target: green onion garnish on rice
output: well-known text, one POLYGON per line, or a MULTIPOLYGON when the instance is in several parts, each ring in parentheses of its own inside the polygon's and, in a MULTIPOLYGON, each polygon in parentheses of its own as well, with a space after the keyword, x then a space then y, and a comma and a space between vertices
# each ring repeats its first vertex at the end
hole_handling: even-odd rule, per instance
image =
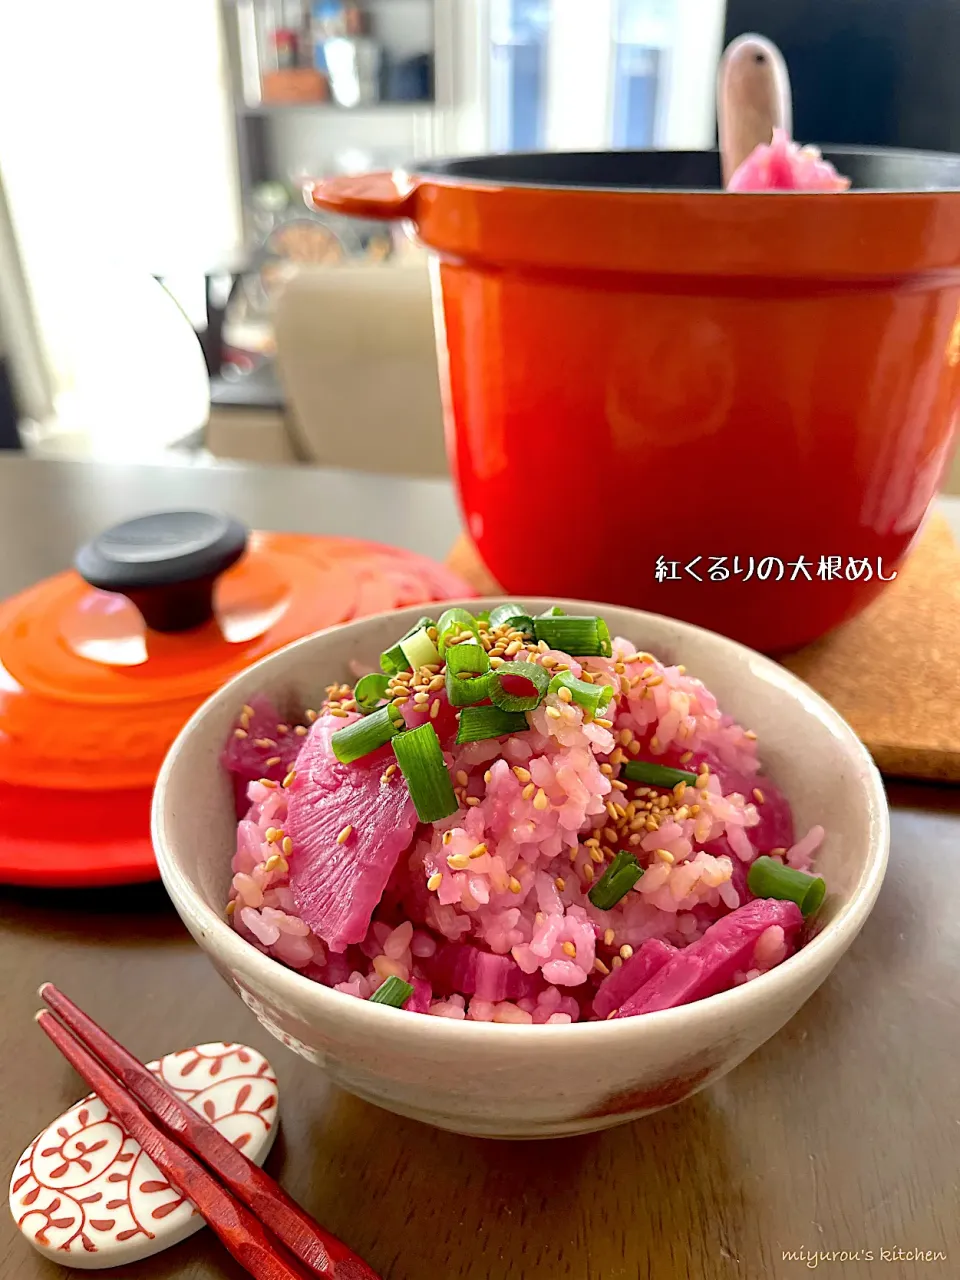
POLYGON ((565 615, 536 618, 535 623, 535 639, 545 641, 548 646, 574 656, 602 656, 609 645, 609 631, 602 619, 593 616, 575 617, 565 615))
POLYGON ((369 1002, 382 1004, 397 1008, 401 1008, 414 992, 413 986, 394 975, 390 975, 369 998, 369 1002))
POLYGON ((822 904, 827 888, 823 879, 782 864, 765 855, 756 859, 750 867, 747 878, 748 888, 757 898, 785 900, 793 901, 799 906, 804 917, 814 914, 822 904))
POLYGON ((385 698, 389 680, 387 675, 379 673, 370 673, 360 678, 355 686, 354 697, 361 712, 366 715, 376 710, 385 698))
POLYGON ((672 788, 682 782, 688 785, 695 785, 698 774, 691 772, 644 761, 632 760, 626 762, 623 767, 623 775, 627 780, 662 787, 672 788))
POLYGON ((517 732, 523 732, 529 728, 526 717, 523 713, 506 711, 496 706, 467 706, 461 711, 456 742, 460 744, 500 737, 517 732))
POLYGON ((563 611, 557 606, 553 606, 536 617, 539 619, 565 616, 563 611))
POLYGON ((335 732, 331 738, 331 745, 335 756, 341 763, 350 764, 380 748, 390 741, 403 725, 403 718, 398 708, 387 705, 335 732))
POLYGON ((441 659, 437 646, 429 636, 427 628, 423 627, 417 630, 410 636, 400 641, 400 647, 408 661, 411 670, 416 671, 423 666, 440 663, 441 659))
POLYGON ((613 686, 602 684, 590 684, 575 677, 569 672, 561 672, 552 677, 548 690, 554 694, 563 686, 571 692, 573 701, 595 715, 606 709, 613 695, 613 686))
POLYGON ((451 639, 465 632, 470 632, 479 644, 479 631, 475 618, 466 609, 455 607, 445 611, 441 616, 437 624, 438 636, 438 646, 441 657, 445 654, 448 643, 451 639))
POLYGON ((381 654, 380 661, 381 670, 390 677, 403 671, 412 669, 410 660, 403 648, 404 642, 409 640, 419 632, 435 626, 433 620, 428 617, 424 616, 392 647, 381 654))
POLYGON ((457 811, 458 803, 436 731, 430 722, 400 734, 393 738, 393 749, 399 767, 405 779, 420 822, 436 822, 457 811))
POLYGON ((628 851, 620 850, 606 869, 600 880, 596 882, 590 890, 588 896, 593 905, 601 910, 609 910, 619 902, 639 880, 643 874, 634 854, 628 851))
POLYGON ((612 643, 611 634, 607 623, 603 618, 597 617, 599 639, 601 647, 601 655, 607 657, 612 657, 612 643))
POLYGON ((550 675, 538 662, 505 662, 490 673, 488 681, 488 694, 495 707, 508 712, 523 712, 534 709, 543 701, 549 687, 550 675), (531 687, 528 691, 518 691, 515 684, 518 680, 531 687))
POLYGON ((489 659, 486 651, 481 644, 462 643, 446 649, 446 670, 445 681, 448 700, 452 706, 459 707, 470 705, 483 701, 488 697, 488 685, 489 659))
POLYGON ((534 621, 520 605, 509 602, 501 605, 492 610, 489 616, 489 629, 493 630, 506 624, 530 637, 534 636, 534 621))

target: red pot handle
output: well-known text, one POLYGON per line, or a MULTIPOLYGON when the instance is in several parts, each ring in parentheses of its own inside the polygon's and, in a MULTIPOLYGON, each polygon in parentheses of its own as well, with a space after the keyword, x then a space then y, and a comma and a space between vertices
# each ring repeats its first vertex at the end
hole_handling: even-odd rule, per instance
POLYGON ((317 209, 355 217, 379 220, 414 219, 418 185, 417 179, 385 171, 378 171, 355 176, 339 176, 307 183, 304 189, 306 203, 317 209))

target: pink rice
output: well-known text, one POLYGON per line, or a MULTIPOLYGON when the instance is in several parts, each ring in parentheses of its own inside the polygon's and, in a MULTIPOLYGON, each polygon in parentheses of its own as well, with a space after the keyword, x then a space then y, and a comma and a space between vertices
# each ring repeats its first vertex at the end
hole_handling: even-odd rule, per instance
MULTIPOLYGON (((528 716, 529 731, 506 738, 451 747, 444 755, 452 776, 467 775, 465 795, 477 800, 442 822, 420 828, 397 866, 361 944, 335 955, 298 915, 282 845, 287 796, 282 784, 249 783, 249 812, 238 824, 229 911, 233 926, 249 943, 282 963, 344 994, 366 999, 391 975, 412 983, 416 991, 407 1007, 438 1017, 500 1022, 562 1024, 594 1017, 590 1007, 602 978, 651 938, 684 948, 747 898, 745 869, 761 853, 772 854, 796 869, 807 870, 825 832, 817 826, 795 841, 787 805, 770 779, 761 779, 756 738, 720 712, 714 696, 682 667, 664 665, 618 638, 611 659, 550 654, 578 676, 583 668, 621 691, 607 712, 613 723, 585 722, 583 709, 552 694, 528 716), (695 786, 666 794, 682 816, 653 830, 631 830, 628 844, 645 870, 636 887, 609 911, 599 911, 588 899, 594 864, 586 839, 601 838, 628 795, 614 784, 623 759, 648 759, 704 773, 695 786), (452 954, 443 949, 464 942, 492 956, 511 957, 528 982, 529 994, 497 999, 498 987, 442 994, 433 990, 428 976, 452 954), (785 843, 769 844, 786 830, 785 843)), ((751 962, 734 980, 749 981, 781 962, 788 955, 783 929, 773 926, 759 936, 751 962)), ((310 732, 331 726, 322 715, 310 732)))

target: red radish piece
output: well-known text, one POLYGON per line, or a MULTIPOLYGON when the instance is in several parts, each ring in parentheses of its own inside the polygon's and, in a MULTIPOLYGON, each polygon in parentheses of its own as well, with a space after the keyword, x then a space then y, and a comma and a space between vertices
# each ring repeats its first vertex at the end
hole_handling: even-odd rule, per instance
POLYGON ((648 939, 633 955, 618 968, 614 968, 598 987, 592 1006, 596 1018, 605 1019, 612 1012, 621 1006, 665 964, 676 952, 676 948, 659 939, 648 939))
POLYGON ((233 778, 238 818, 243 818, 250 807, 246 794, 249 782, 264 778, 280 783, 292 769, 304 740, 293 733, 271 699, 263 695, 255 695, 247 705, 252 715, 244 711, 231 732, 221 755, 221 762, 233 778), (279 731, 281 725, 285 728, 284 734, 279 731))
POLYGON ((784 931, 788 955, 792 950, 803 922, 800 908, 793 902, 768 899, 757 899, 740 907, 708 928, 701 938, 675 954, 617 1010, 616 1018, 621 1018, 676 1007, 714 994, 731 986, 738 971, 749 969, 755 946, 762 933, 771 925, 779 925, 784 931))
POLYGON ((334 953, 364 939, 372 916, 401 853, 410 845, 418 821, 404 778, 397 771, 386 782, 382 776, 392 757, 388 747, 346 766, 334 757, 330 743, 333 733, 360 717, 324 717, 316 722, 296 761, 296 778, 288 790, 289 800, 285 828, 294 845, 290 860, 290 883, 299 915, 334 953))
POLYGON ((444 995, 456 992, 476 995, 482 1000, 496 1002, 534 997, 544 986, 541 976, 525 974, 511 956, 487 953, 469 944, 450 944, 439 948, 435 955, 420 962, 421 966, 436 991, 444 995))

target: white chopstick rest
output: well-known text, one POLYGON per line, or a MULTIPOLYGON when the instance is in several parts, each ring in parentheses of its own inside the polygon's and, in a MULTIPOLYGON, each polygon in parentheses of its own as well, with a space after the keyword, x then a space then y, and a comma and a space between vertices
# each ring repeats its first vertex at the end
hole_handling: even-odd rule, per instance
MULTIPOLYGON (((99 1098, 89 1095, 51 1123, 29 1146, 15 1165, 8 1200, 15 1223, 32 1246, 48 1258, 64 1266, 86 1269, 109 1268, 136 1262, 184 1240, 206 1224, 168 1182, 138 1144, 115 1121, 99 1098)), ((172 1053, 147 1065, 174 1092, 204 1116, 254 1162, 262 1166, 277 1134, 278 1084, 269 1062, 257 1051, 244 1045, 215 1042, 172 1053)))

